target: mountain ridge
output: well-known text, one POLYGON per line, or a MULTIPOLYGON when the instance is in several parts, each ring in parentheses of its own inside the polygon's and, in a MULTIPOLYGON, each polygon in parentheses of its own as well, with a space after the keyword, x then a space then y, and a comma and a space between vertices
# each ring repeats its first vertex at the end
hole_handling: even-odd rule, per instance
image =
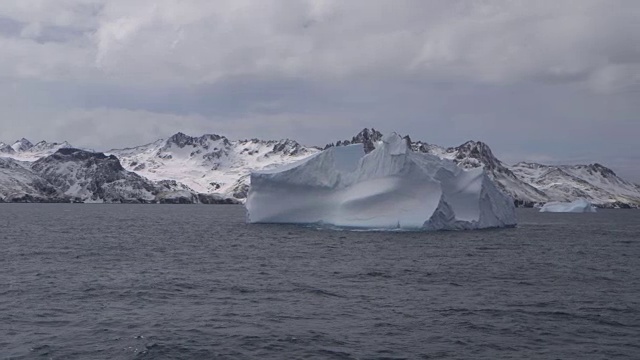
POLYGON ((154 182, 124 168, 116 156, 69 147, 58 148, 54 153, 30 162, 0 156, 0 202, 65 202, 88 203, 186 203, 225 204, 238 202, 232 199, 223 198, 214 194, 201 194, 183 185, 169 180, 154 182))
MULTIPOLYGON (((225 136, 211 133, 198 136, 191 136, 180 132, 144 145, 106 151, 101 155, 116 160, 121 168, 116 171, 126 171, 137 175, 158 187, 185 195, 184 202, 204 202, 197 198, 208 195, 232 199, 231 202, 244 200, 249 188, 249 175, 251 171, 267 169, 301 160, 329 147, 362 144, 366 153, 372 151, 384 135, 374 128, 365 128, 350 139, 340 140, 321 147, 303 145, 293 139, 269 140, 251 139, 231 140, 225 136)), ((500 190, 510 195, 518 206, 533 206, 550 201, 569 201, 581 196, 602 207, 640 207, 640 186, 620 178, 614 171, 599 163, 580 165, 548 165, 531 162, 522 162, 512 165, 505 164, 494 155, 489 145, 482 141, 470 140, 456 147, 444 147, 419 140, 414 142, 408 134, 405 138, 413 151, 427 153, 452 161, 462 168, 472 168, 483 167, 500 190)), ((0 159, 5 158, 4 181, 10 176, 8 167, 16 171, 16 178, 24 180, 27 173, 40 159, 53 156, 63 156, 74 147, 67 142, 57 143, 39 142, 34 145, 28 139, 23 138, 10 145, 0 143, 0 159), (9 166, 6 159, 12 159, 21 169, 9 166)), ((0 199, 7 198, 3 193, 11 192, 0 183, 0 199)), ((36 191, 33 199, 46 200, 44 196, 36 191)), ((28 184, 14 185, 20 189, 32 189, 28 184)), ((161 198, 149 197, 148 202, 158 202, 161 198)))

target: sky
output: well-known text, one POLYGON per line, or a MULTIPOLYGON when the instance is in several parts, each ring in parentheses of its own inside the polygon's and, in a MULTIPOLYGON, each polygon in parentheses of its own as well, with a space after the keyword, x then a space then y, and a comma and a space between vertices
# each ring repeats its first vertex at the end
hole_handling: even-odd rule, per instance
POLYGON ((364 127, 410 135, 412 139, 451 147, 472 139, 486 142, 504 162, 533 161, 545 163, 603 163, 631 181, 640 181, 640 1, 632 0, 265 0, 22 0, 0 2, 0 141, 11 142, 23 137, 33 140, 68 141, 74 145, 99 150, 139 145, 182 131, 193 136, 212 132, 232 138, 295 139, 307 145, 321 145, 353 136, 364 127))

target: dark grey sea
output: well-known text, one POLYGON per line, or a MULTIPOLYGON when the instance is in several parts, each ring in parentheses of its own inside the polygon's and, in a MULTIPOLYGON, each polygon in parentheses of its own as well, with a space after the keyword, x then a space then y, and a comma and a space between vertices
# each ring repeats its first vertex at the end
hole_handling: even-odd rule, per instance
POLYGON ((243 206, 152 205, 0 204, 0 358, 87 359, 596 359, 640 359, 640 210, 603 210, 595 214, 541 214, 532 209, 519 210, 520 226, 512 229, 457 232, 363 232, 324 230, 311 227, 246 224, 243 206))

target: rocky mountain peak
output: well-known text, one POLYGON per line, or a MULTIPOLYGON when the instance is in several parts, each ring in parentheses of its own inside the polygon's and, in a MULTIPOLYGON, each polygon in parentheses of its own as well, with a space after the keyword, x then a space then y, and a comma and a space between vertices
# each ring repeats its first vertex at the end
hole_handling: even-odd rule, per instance
POLYGON ((48 142, 43 140, 39 142, 32 146, 30 150, 33 151, 44 151, 65 148, 72 148, 72 144, 71 146, 67 141, 61 142, 63 143, 53 142, 48 142))
POLYGON ((205 134, 198 139, 199 144, 206 144, 207 141, 217 141, 222 140, 225 147, 226 146, 230 146, 231 142, 224 136, 219 135, 215 134, 205 134))
POLYGON ((180 148, 184 148, 186 146, 200 146, 207 147, 209 141, 217 141, 222 139, 226 146, 231 144, 224 136, 213 134, 206 134, 202 136, 198 137, 192 137, 181 132, 178 132, 166 140, 167 146, 175 145, 180 148))
POLYGON ((178 132, 167 139, 167 144, 174 144, 181 148, 194 142, 194 138, 185 134, 181 132, 178 132))
POLYGON ((589 165, 589 169, 597 174, 601 174, 602 176, 606 178, 611 177, 617 177, 616 173, 612 170, 598 163, 594 163, 589 165))
POLYGON ((355 144, 363 144, 365 153, 369 153, 375 149, 375 143, 382 140, 383 134, 373 128, 365 128, 349 140, 343 140, 339 141, 334 144, 328 144, 324 149, 334 146, 345 146, 355 144))
POLYGON ((365 128, 355 136, 352 138, 351 143, 353 144, 358 143, 362 143, 364 147, 365 153, 369 153, 375 149, 375 143, 383 139, 383 134, 373 128, 369 129, 365 128))
POLYGON ((460 150, 465 150, 470 153, 483 154, 481 155, 489 156, 487 155, 493 156, 492 152, 489 146, 485 143, 481 141, 470 140, 457 147, 460 150))
POLYGON ((86 165, 93 165, 104 166, 114 171, 125 171, 116 155, 105 155, 104 153, 96 152, 92 152, 75 148, 61 148, 51 155, 43 158, 35 162, 33 166, 36 168, 43 164, 47 164, 65 162, 82 162, 86 165))
POLYGON ((274 153, 279 153, 285 155, 291 155, 289 156, 298 155, 303 153, 307 151, 302 145, 297 142, 293 140, 287 139, 283 139, 285 140, 281 140, 274 144, 272 151, 274 153))
POLYGON ((364 128, 364 129, 360 131, 357 135, 353 137, 353 140, 372 140, 377 141, 383 138, 383 134, 374 128, 368 129, 370 128, 364 128))
POLYGON ((410 144, 412 151, 416 152, 429 153, 433 154, 434 153, 439 151, 437 150, 444 151, 440 146, 434 145, 421 141, 411 141, 411 139, 407 136, 409 144, 410 144))
POLYGON ((493 154, 489 146, 485 142, 471 140, 453 149, 456 153, 454 161, 459 163, 473 159, 484 166, 487 170, 495 170, 504 166, 501 163, 493 154))
POLYGON ((33 144, 28 140, 24 138, 23 138, 19 140, 18 140, 11 146, 14 151, 17 152, 21 152, 26 151, 33 147, 33 144))
POLYGON ((2 142, 0 142, 0 153, 9 154, 11 154, 15 153, 14 149, 9 145, 2 142))

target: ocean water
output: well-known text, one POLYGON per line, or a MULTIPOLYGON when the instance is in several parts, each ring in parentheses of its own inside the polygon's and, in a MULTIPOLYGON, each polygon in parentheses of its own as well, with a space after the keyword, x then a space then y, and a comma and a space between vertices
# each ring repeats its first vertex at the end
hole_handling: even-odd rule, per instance
POLYGON ((530 209, 519 210, 520 225, 513 229, 458 232, 358 232, 322 230, 311 227, 245 224, 242 206, 0 204, 0 358, 105 359, 404 359, 618 359, 640 359, 640 210, 612 210, 589 214, 542 214, 530 209))

